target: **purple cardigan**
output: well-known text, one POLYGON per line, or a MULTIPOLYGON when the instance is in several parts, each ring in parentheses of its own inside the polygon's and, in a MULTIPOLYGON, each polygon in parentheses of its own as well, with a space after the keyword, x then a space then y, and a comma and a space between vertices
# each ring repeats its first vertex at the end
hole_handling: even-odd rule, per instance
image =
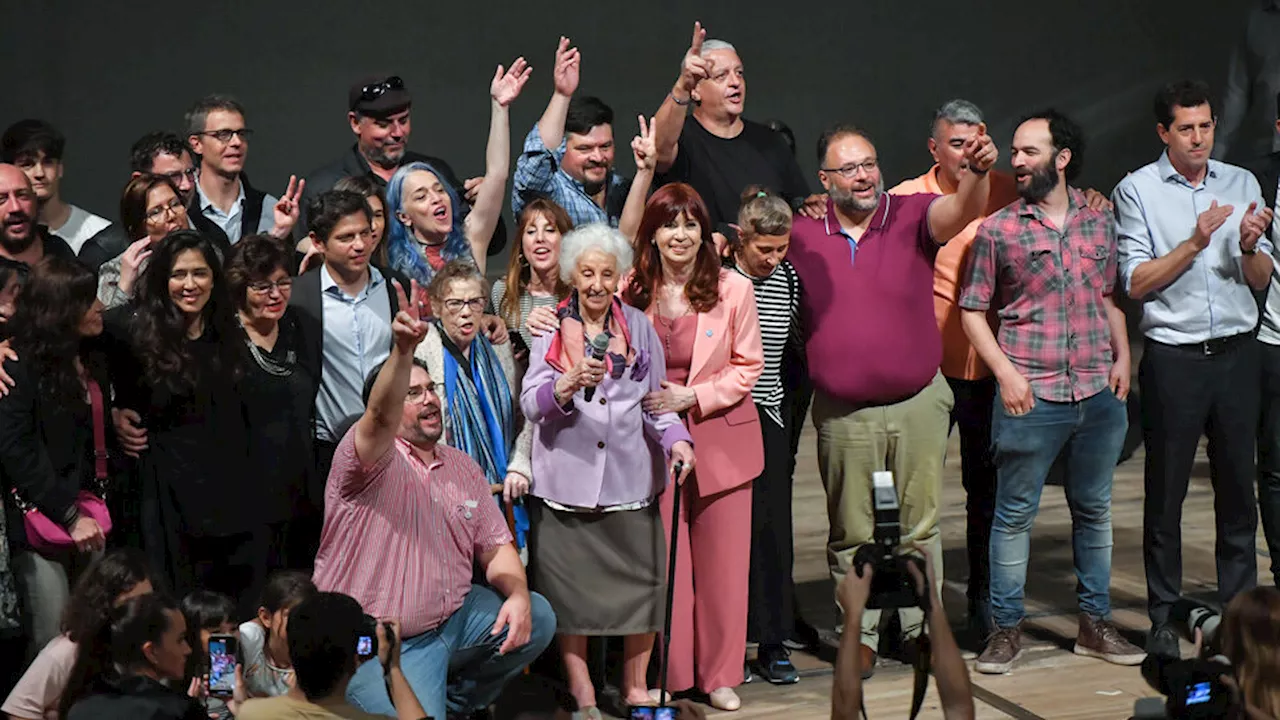
POLYGON ((660 383, 666 378, 664 353, 659 338, 648 318, 640 311, 624 304, 622 309, 631 334, 632 347, 636 350, 636 361, 616 380, 606 377, 588 404, 579 390, 569 407, 558 406, 553 399, 554 385, 561 375, 544 360, 552 340, 551 334, 535 338, 530 354, 530 367, 524 379, 520 402, 527 419, 535 425, 532 454, 533 481, 530 494, 567 506, 587 508, 606 507, 653 499, 666 487, 665 455, 677 441, 693 442, 677 413, 647 414, 640 404, 646 393, 661 389, 660 383))

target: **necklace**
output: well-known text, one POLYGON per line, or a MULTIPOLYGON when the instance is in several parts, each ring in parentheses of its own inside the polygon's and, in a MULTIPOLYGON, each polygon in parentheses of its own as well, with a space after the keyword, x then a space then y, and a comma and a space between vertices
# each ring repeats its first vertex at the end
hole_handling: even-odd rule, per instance
MULTIPOLYGON (((245 330, 245 341, 251 356, 259 367, 268 374, 275 377, 287 377, 293 374, 296 365, 296 353, 292 349, 287 351, 283 362, 278 361, 263 352, 252 340, 245 330)), ((244 331, 244 325, 237 314, 236 321, 240 328, 244 331)))

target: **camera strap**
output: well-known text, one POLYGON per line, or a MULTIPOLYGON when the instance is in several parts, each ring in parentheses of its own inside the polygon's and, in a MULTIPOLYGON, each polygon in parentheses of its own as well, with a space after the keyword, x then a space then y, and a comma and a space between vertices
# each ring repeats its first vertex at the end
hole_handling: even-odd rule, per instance
MULTIPOLYGON (((915 720, 922 708, 924 699, 927 692, 931 670, 931 643, 927 634, 922 632, 919 638, 919 651, 914 663, 914 679, 912 705, 909 720, 915 720)), ((868 720, 864 701, 860 708, 863 720, 868 720)))

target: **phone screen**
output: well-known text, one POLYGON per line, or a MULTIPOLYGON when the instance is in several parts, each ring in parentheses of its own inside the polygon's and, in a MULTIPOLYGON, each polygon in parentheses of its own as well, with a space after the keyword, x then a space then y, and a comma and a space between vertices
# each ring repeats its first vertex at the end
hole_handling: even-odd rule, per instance
POLYGON ((237 648, 236 636, 228 635, 212 635, 209 641, 209 694, 219 696, 231 696, 235 689, 235 672, 237 648))
POLYGON ((372 656, 373 652, 373 637, 366 635, 362 635, 358 637, 357 648, 357 655, 364 657, 372 656))
POLYGON ((675 720, 676 716, 676 709, 672 707, 654 707, 641 706, 632 708, 630 716, 631 720, 675 720))
POLYGON ((1188 687, 1186 705, 1189 706, 1201 704, 1209 702, 1212 698, 1211 682, 1199 682, 1188 687))

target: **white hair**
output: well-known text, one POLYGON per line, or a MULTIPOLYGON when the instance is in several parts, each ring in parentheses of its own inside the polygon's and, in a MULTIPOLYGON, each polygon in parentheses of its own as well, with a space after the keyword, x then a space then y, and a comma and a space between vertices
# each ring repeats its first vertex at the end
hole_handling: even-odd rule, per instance
POLYGON ((717 39, 708 39, 703 42, 701 51, 699 56, 702 56, 711 51, 724 50, 732 51, 736 53, 736 48, 729 42, 717 39))
POLYGON ((616 229, 599 222, 580 226, 562 237, 560 259, 560 276, 563 281, 571 285, 578 260, 588 250, 597 250, 616 259, 618 276, 624 275, 631 269, 634 255, 631 243, 616 229))

